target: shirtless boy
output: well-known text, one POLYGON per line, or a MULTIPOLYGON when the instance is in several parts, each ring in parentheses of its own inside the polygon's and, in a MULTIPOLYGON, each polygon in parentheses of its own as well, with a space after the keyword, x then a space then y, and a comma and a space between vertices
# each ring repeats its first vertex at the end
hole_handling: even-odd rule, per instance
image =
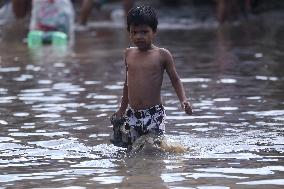
POLYGON ((153 40, 156 34, 158 22, 155 10, 149 6, 139 6, 130 10, 127 16, 127 28, 131 40, 135 46, 127 49, 126 48, 125 57, 126 77, 123 90, 123 94, 120 107, 114 115, 118 117, 125 116, 126 125, 130 130, 130 139, 132 144, 139 136, 152 132, 158 135, 162 135, 165 130, 165 110, 162 104, 161 95, 161 89, 164 71, 166 71, 169 77, 179 99, 182 107, 187 114, 192 115, 192 107, 185 94, 183 86, 177 73, 171 53, 167 50, 153 45, 153 40))

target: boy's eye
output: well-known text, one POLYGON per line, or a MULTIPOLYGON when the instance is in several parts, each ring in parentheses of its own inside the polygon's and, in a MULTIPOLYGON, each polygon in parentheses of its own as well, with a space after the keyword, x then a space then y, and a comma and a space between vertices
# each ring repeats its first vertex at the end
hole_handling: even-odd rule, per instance
POLYGON ((131 31, 131 34, 134 35, 139 34, 137 33, 142 34, 147 34, 149 32, 146 30, 142 31, 131 31))

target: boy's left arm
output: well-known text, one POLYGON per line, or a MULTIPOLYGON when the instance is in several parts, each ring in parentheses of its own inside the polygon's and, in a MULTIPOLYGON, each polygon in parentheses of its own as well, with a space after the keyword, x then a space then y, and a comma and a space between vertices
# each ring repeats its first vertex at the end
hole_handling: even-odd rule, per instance
POLYGON ((163 51, 165 52, 163 52, 165 60, 164 60, 166 72, 167 72, 171 81, 173 88, 174 88, 179 99, 181 104, 181 106, 187 114, 191 115, 193 113, 191 104, 187 98, 185 94, 185 91, 179 76, 176 70, 172 56, 170 52, 166 50, 163 51))

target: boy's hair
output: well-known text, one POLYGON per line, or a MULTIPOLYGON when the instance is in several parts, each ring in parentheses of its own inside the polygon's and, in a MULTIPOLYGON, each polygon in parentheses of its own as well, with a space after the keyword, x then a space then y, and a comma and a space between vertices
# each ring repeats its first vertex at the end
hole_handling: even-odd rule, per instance
POLYGON ((139 7, 135 7, 130 10, 127 15, 127 30, 130 31, 130 26, 132 25, 136 26, 141 25, 146 25, 151 27, 154 32, 156 32, 158 23, 157 15, 155 10, 150 6, 137 6, 139 7))

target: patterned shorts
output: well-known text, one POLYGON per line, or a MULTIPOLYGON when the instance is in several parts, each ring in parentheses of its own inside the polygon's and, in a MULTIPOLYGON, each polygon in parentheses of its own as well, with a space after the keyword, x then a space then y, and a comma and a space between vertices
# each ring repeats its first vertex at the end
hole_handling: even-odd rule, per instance
POLYGON ((131 108, 128 109, 126 113, 126 127, 130 128, 130 135, 131 143, 132 143, 139 137, 150 132, 153 132, 158 135, 162 135, 164 133, 165 129, 165 116, 166 118, 165 110, 163 106, 164 105, 157 105, 150 108, 143 110, 135 110, 131 108))

